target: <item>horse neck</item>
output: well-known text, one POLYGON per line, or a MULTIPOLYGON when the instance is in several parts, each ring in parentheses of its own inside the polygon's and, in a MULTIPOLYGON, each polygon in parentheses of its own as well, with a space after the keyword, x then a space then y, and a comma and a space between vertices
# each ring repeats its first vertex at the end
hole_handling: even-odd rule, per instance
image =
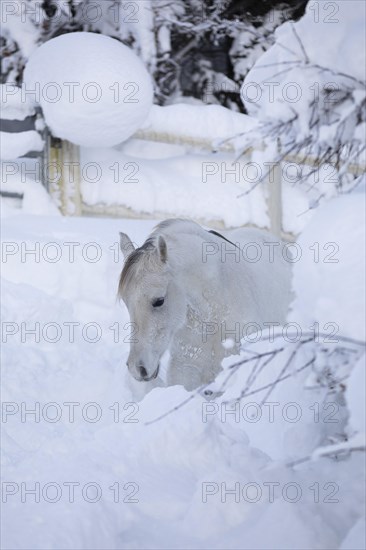
POLYGON ((213 315, 213 306, 217 310, 222 309, 224 302, 220 305, 220 296, 223 296, 222 281, 222 271, 224 266, 219 260, 219 256, 210 258, 210 261, 204 263, 202 253, 202 243, 204 242, 205 232, 203 235, 195 234, 179 235, 179 238, 170 238, 166 236, 168 243, 172 252, 171 260, 172 270, 176 281, 186 294, 188 303, 196 314, 206 319, 213 315))

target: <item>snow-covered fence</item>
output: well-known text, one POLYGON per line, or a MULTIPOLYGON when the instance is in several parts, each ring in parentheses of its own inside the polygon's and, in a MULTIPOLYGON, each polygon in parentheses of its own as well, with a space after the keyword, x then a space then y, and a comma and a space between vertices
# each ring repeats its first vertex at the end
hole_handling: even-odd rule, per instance
POLYGON ((42 153, 44 144, 41 136, 42 128, 40 110, 31 102, 26 100, 22 95, 21 89, 15 86, 5 85, 0 85, 1 96, 0 100, 1 112, 0 119, 1 141, 1 147, 0 156, 2 160, 13 160, 19 158, 38 158, 42 153))
POLYGON ((0 118, 1 138, 1 151, 0 156, 2 160, 14 160, 20 158, 36 158, 40 157, 43 150, 43 142, 39 133, 36 129, 37 114, 22 120, 13 119, 12 120, 0 118))
MULTIPOLYGON (((43 127, 41 111, 35 105, 23 98, 21 93, 21 89, 15 86, 0 85, 1 98, 0 103, 1 108, 0 123, 0 160, 7 162, 17 161, 17 159, 33 159, 36 161, 42 157, 44 146, 44 142, 42 138, 43 127)), ((18 199, 22 199, 22 193, 8 185, 6 177, 2 182, 0 193, 3 197, 18 199)))
MULTIPOLYGON (((145 140, 184 145, 194 148, 218 152, 231 153, 235 160, 235 153, 234 148, 230 141, 222 141, 215 145, 212 140, 195 135, 179 134, 178 133, 172 134, 147 130, 141 130, 136 133, 134 137, 145 140)), ((280 236, 282 235, 282 192, 281 169, 280 165, 274 165, 267 178, 268 192, 267 208, 270 226, 268 227, 273 234, 280 236)), ((250 161, 251 155, 255 149, 252 148, 247 149, 244 157, 237 160, 236 162, 243 163, 250 161)))
MULTIPOLYGON (((224 164, 228 173, 237 168, 241 175, 246 167, 255 160, 267 157, 263 145, 257 144, 246 149, 244 154, 238 158, 238 153, 231 140, 232 136, 255 129, 256 119, 216 106, 205 107, 181 104, 163 107, 153 106, 145 126, 131 137, 141 142, 141 150, 146 150, 142 142, 181 145, 188 154, 183 156, 188 170, 197 172, 197 158, 201 166, 208 159, 212 165, 224 164)), ((229 219, 220 219, 220 203, 216 210, 212 219, 207 218, 207 213, 197 208, 190 214, 190 206, 186 207, 183 214, 171 210, 165 211, 166 200, 156 200, 148 209, 140 194, 131 201, 125 186, 126 196, 109 182, 109 189, 106 193, 100 192, 108 183, 104 176, 96 185, 85 182, 82 176, 84 158, 80 158, 80 148, 68 142, 56 139, 48 134, 45 160, 48 167, 48 181, 46 185, 63 213, 67 215, 99 215, 119 217, 150 218, 162 218, 174 215, 188 215, 200 222, 217 227, 236 226, 241 218, 244 224, 265 225, 264 218, 253 220, 241 210, 229 219)), ((315 171, 321 166, 322 160, 306 152, 282 154, 284 148, 278 140, 277 162, 270 163, 270 168, 257 183, 261 184, 262 191, 254 197, 244 178, 240 176, 239 193, 241 187, 246 198, 239 202, 233 196, 225 209, 236 208, 237 204, 247 205, 250 212, 253 207, 267 213, 269 229, 276 235, 291 239, 296 229, 285 227, 283 213, 283 195, 287 191, 283 173, 284 163, 293 163, 302 168, 309 167, 315 171)), ((357 175, 365 171, 365 167, 357 164, 343 162, 341 167, 339 158, 334 161, 335 168, 341 168, 352 174, 357 175)), ((150 154, 146 159, 141 156, 140 145, 138 155, 141 166, 142 179, 151 184, 151 165, 147 165, 150 154)), ((153 169, 158 172, 159 186, 161 177, 169 168, 169 158, 163 166, 159 165, 153 169)), ((121 153, 115 150, 116 156, 112 155, 110 164, 104 164, 109 171, 121 153)), ((160 194, 166 192, 172 196, 171 189, 159 187, 160 194)), ((216 180, 216 192, 222 186, 216 180)), ((209 190, 209 182, 206 191, 202 188, 203 197, 209 190)), ((96 159, 94 155, 88 159, 95 163, 96 159)), ((224 185, 225 177, 218 178, 224 185)), ((126 154, 123 158, 132 159, 126 154)))
MULTIPOLYGON (((81 188, 81 170, 80 148, 64 140, 59 140, 48 135, 45 159, 48 166, 49 179, 46 185, 50 193, 55 199, 62 213, 66 215, 102 215, 106 216, 138 218, 169 217, 171 213, 156 210, 149 214, 127 206, 122 202, 108 205, 103 203, 89 204, 83 200, 81 188)), ((269 228, 273 234, 289 239, 294 237, 283 228, 283 163, 296 163, 296 165, 317 168, 321 165, 321 159, 305 154, 298 153, 281 157, 281 161, 273 165, 262 184, 267 187, 267 210, 269 221, 269 228)), ((169 144, 184 145, 192 151, 212 151, 232 154, 233 163, 235 159, 234 149, 229 143, 215 144, 210 140, 186 134, 170 134, 144 130, 140 130, 133 137, 140 140, 169 144)), ((365 171, 365 166, 352 163, 347 166, 347 170, 350 174, 358 175, 365 171)), ((251 148, 246 150, 245 156, 235 161, 244 165, 251 161, 253 153, 258 149, 251 148)), ((196 220, 217 227, 225 227, 225 223, 201 218, 196 220)))
MULTIPOLYGON (((237 161, 235 150, 229 139, 233 134, 237 134, 244 130, 249 130, 256 124, 254 119, 218 106, 194 106, 186 104, 179 104, 166 107, 153 106, 145 127, 135 133, 133 138, 144 141, 185 146, 185 150, 193 154, 202 153, 202 162, 207 158, 214 163, 225 158, 228 165, 251 161, 252 150, 248 150, 245 156, 237 161), (215 153, 222 154, 220 160, 215 153)), ((122 197, 105 204, 103 200, 91 202, 83 199, 82 186, 86 191, 85 182, 81 181, 80 167, 81 163, 79 148, 65 141, 56 140, 49 135, 47 141, 47 153, 46 158, 49 180, 46 185, 64 214, 75 215, 79 214, 150 218, 171 216, 172 212, 155 209, 149 214, 141 212, 136 204, 130 208, 125 204, 122 197), (70 170, 72 163, 77 164, 78 168, 70 170), (59 171, 58 178, 55 170, 59 171)), ((281 186, 274 167, 274 183, 269 186, 268 197, 268 209, 270 221, 270 228, 274 233, 281 234, 281 186)), ((212 219, 207 219, 207 215, 196 213, 191 216, 198 221, 218 227, 225 227, 225 220, 220 221, 217 217, 212 219)), ((101 181, 99 185, 104 186, 105 181, 101 181)), ((193 160, 191 156, 186 161, 193 160)))
MULTIPOLYGON (((81 163, 79 147, 67 141, 54 138, 48 133, 45 160, 46 169, 42 171, 48 174, 48 178, 44 182, 47 189, 64 215, 104 215, 116 217, 144 218, 161 217, 167 217, 172 214, 161 211, 155 211, 151 214, 145 214, 127 207, 122 204, 107 205, 103 204, 88 205, 83 201, 81 189, 81 173, 80 169, 81 163)), ((234 154, 230 144, 224 144, 215 148, 209 140, 192 136, 184 136, 152 133, 139 131, 135 134, 134 138, 154 142, 169 144, 179 144, 187 146, 192 150, 225 152, 234 154)), ((274 166, 272 178, 273 182, 268 185, 268 213, 270 221, 270 230, 275 234, 281 235, 282 206, 281 201, 281 182, 278 167, 274 166)), ((202 218, 196 220, 220 227, 225 225, 215 220, 206 220, 202 218)), ((248 155, 253 151, 249 150, 248 155)))

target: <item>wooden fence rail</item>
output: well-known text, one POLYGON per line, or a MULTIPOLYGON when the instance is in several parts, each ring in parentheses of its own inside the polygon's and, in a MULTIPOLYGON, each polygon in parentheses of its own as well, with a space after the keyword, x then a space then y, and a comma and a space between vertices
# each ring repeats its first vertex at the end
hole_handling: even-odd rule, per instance
MULTIPOLYGON (((46 185, 50 193, 55 199, 62 213, 66 215, 100 215, 150 219, 156 217, 166 217, 170 214, 162 212, 155 212, 151 214, 142 214, 122 205, 107 205, 99 204, 91 206, 83 203, 81 191, 80 156, 79 147, 67 141, 55 139, 48 132, 45 159, 48 165, 49 180, 46 185)), ((268 191, 267 206, 271 232, 276 235, 291 239, 291 235, 284 233, 282 221, 282 177, 281 162, 273 165, 265 183, 268 191)), ((229 153, 235 153, 232 145, 228 141, 217 148, 207 139, 181 135, 164 134, 148 131, 138 131, 133 137, 137 139, 172 144, 181 144, 193 149, 229 153)), ((318 167, 322 164, 319 159, 305 154, 291 154, 285 156, 282 161, 313 167, 318 167)), ((366 171, 365 166, 352 163, 346 168, 349 173, 356 175, 366 171)), ((223 223, 215 221, 196 219, 214 227, 223 227, 223 223)), ((248 149, 243 157, 236 162, 250 159, 254 149, 248 149)))

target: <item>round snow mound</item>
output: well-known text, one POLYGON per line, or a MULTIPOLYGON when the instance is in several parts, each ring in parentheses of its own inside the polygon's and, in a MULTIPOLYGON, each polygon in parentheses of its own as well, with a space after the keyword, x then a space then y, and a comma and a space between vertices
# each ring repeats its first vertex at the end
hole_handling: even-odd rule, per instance
POLYGON ((57 37, 45 43, 32 54, 26 66, 24 74, 24 87, 29 94, 34 91, 37 101, 41 105, 46 122, 54 135, 80 145, 92 147, 102 146, 106 147, 118 144, 130 137, 142 124, 148 115, 153 99, 153 89, 151 79, 143 64, 132 50, 118 41, 106 36, 84 32, 76 32, 57 37))

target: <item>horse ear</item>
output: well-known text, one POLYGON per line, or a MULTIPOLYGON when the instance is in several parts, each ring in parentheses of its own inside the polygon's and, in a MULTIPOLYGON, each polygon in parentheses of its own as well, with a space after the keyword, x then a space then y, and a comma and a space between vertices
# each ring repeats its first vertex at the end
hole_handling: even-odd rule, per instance
POLYGON ((132 242, 128 236, 127 234, 121 232, 119 233, 120 237, 120 247, 125 259, 126 260, 129 255, 135 250, 135 248, 132 242))
POLYGON ((167 247, 165 239, 161 236, 159 236, 158 241, 158 251, 160 259, 164 264, 167 260, 167 247))

